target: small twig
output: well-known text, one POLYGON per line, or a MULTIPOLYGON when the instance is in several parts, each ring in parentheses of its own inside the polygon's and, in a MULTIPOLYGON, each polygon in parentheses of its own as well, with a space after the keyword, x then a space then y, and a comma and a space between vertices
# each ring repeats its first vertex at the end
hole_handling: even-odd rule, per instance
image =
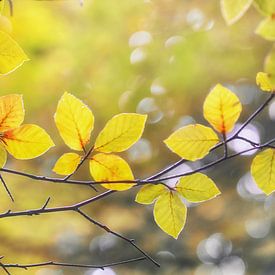
POLYGON ((51 198, 49 196, 45 203, 42 207, 41 209, 44 209, 42 210, 46 209, 47 205, 48 205, 51 198))
POLYGON ((227 144, 226 133, 222 133, 224 148, 224 158, 227 158, 228 154, 228 148, 227 144))
POLYGON ((158 263, 149 255, 139 247, 135 244, 134 240, 132 239, 127 238, 120 234, 108 228, 107 226, 100 223, 96 221, 79 209, 75 210, 86 219, 92 223, 103 229, 107 232, 129 243, 133 246, 144 255, 144 256, 158 267, 160 267, 160 264, 158 263))
POLYGON ((268 106, 268 105, 274 97, 275 95, 273 92, 266 100, 265 102, 260 105, 260 107, 258 107, 256 111, 252 113, 249 117, 235 133, 230 139, 231 140, 237 137, 242 130, 259 114, 260 114, 263 109, 268 106))
POLYGON ((0 175, 0 180, 2 183, 5 189, 9 196, 12 201, 13 203, 14 201, 14 199, 9 189, 8 188, 8 187, 1 174, 0 175))
POLYGON ((92 146, 85 154, 83 158, 82 158, 80 162, 77 166, 74 172, 70 174, 65 177, 64 176, 64 181, 68 180, 69 178, 75 174, 82 165, 92 152, 94 148, 94 146, 92 146))
POLYGON ((5 265, 0 262, 0 267, 2 267, 2 268, 5 272, 6 274, 11 275, 11 274, 7 269, 5 265))
POLYGON ((244 140, 242 141, 244 141, 251 144, 251 145, 255 147, 255 146, 259 146, 259 143, 254 142, 244 137, 238 136, 234 139, 244 140))
MULTIPOLYGON (((13 0, 7 0, 9 4, 10 14, 10 16, 13 16, 13 0)), ((2 1, 3 1, 4 0, 2 0, 2 1)))

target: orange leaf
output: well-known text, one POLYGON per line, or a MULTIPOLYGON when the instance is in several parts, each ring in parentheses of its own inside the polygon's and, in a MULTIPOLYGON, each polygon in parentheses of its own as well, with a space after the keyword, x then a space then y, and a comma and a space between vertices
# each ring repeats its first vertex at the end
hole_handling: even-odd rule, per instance
POLYGON ((17 94, 11 94, 13 95, 8 95, 0 97, 0 132, 2 132, 16 128, 20 126, 24 119, 24 110, 22 96, 17 94))
POLYGON ((241 104, 238 97, 232 92, 228 89, 219 84, 217 84, 210 92, 205 100, 203 108, 204 112, 204 116, 207 121, 219 132, 225 134, 231 131, 233 128, 240 115, 242 108, 241 104))

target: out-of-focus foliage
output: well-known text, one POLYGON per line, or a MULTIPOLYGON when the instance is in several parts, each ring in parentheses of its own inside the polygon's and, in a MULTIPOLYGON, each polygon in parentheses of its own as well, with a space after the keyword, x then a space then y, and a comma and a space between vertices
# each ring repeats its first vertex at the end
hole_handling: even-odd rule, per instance
POLYGON ((263 20, 259 25, 256 30, 256 33, 260 35, 264 38, 271 41, 275 41, 275 19, 271 17, 263 20))
MULTIPOLYGON (((7 166, 39 174, 48 175, 58 157, 68 150, 59 135, 52 119, 59 99, 65 91, 71 92, 90 106, 97 119, 92 138, 96 136, 110 117, 121 112, 137 112, 148 115, 148 124, 144 137, 121 156, 128 160, 137 178, 143 178, 178 159, 174 154, 170 153, 162 142, 169 134, 190 123, 206 124, 201 112, 204 99, 210 89, 217 83, 221 83, 238 95, 245 108, 240 117, 240 124, 264 99, 265 94, 258 93, 254 80, 256 72, 263 70, 264 60, 271 48, 271 43, 253 34, 263 16, 256 9, 250 8, 243 17, 232 26, 227 27, 221 15, 219 1, 179 0, 112 1, 104 0, 85 1, 82 8, 77 1, 40 1, 14 0, 14 16, 10 19, 7 5, 0 18, 0 29, 10 34, 31 59, 11 74, 0 77, 0 94, 23 93, 27 112, 25 121, 39 124, 49 132, 58 146, 36 161, 16 161, 10 157, 7 166)), ((186 204, 190 214, 184 230, 176 242, 165 234, 152 221, 152 208, 133 203, 136 190, 115 194, 111 199, 92 204, 87 210, 94 218, 106 224, 113 229, 138 240, 139 244, 157 257, 162 266, 161 270, 143 263, 109 269, 117 274, 206 274, 210 272, 230 272, 234 274, 274 274, 275 241, 274 236, 274 196, 266 197, 247 172, 252 158, 246 155, 239 161, 235 160, 206 171, 218 184, 223 195, 202 204, 186 204)), ((75 215, 62 214, 0 220, 1 255, 5 255, 5 262, 34 262, 44 259, 86 263, 99 263, 123 259, 135 253, 131 248, 101 231, 75 215)), ((15 203, 11 204, 5 193, 4 189, 0 189, 1 201, 0 207, 3 212, 10 208, 16 210, 41 207, 50 195, 50 206, 67 205, 93 196, 94 192, 89 188, 38 182, 3 174, 15 198, 15 203)), ((274 136, 274 130, 269 119, 275 120, 275 107, 273 102, 265 114, 257 119, 245 133, 251 137, 263 141, 274 136)), ((42 269, 28 270, 28 274, 92 274, 95 270, 42 269)), ((274 75, 274 50, 266 60, 264 71, 274 75)), ((82 179, 89 179, 88 169, 84 166, 76 176, 82 179)), ((179 166, 177 173, 196 168, 196 164, 179 166)), ((234 152, 248 145, 240 142, 229 147, 234 152)), ((23 270, 14 270, 13 274, 26 274, 23 270)), ((217 155, 211 154, 208 159, 216 159, 217 155)))
POLYGON ((275 87, 272 81, 272 77, 270 77, 267 73, 259 72, 256 77, 256 81, 257 85, 261 88, 262 91, 269 92, 273 92, 275 91, 275 87))
POLYGON ((234 23, 242 17, 243 15, 248 9, 252 3, 253 0, 240 0, 236 1, 232 0, 221 0, 221 5, 222 13, 226 21, 229 25, 234 23))
POLYGON ((1 51, 0 58, 0 74, 5 74, 9 73, 17 68, 21 65, 26 61, 28 60, 28 58, 24 52, 16 42, 6 33, 2 31, 0 31, 0 53, 1 51))

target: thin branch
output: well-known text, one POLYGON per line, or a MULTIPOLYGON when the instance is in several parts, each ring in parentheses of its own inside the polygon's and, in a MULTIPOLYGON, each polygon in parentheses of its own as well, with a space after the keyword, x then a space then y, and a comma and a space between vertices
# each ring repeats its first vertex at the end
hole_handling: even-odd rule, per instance
POLYGON ((73 211, 78 213, 94 224, 98 226, 108 232, 124 240, 129 243, 135 248, 139 251, 149 260, 157 266, 159 267, 160 266, 155 260, 139 247, 135 244, 134 240, 131 240, 111 230, 106 226, 96 221, 87 215, 82 211, 81 212, 80 208, 89 204, 95 201, 103 198, 115 192, 115 191, 111 190, 97 196, 73 205, 66 206, 60 207, 46 208, 44 204, 41 208, 22 211, 13 212, 10 210, 4 213, 0 214, 0 218, 14 217, 23 216, 30 216, 43 214, 50 213, 64 212, 73 211))
MULTIPOLYGON (((72 180, 67 180, 63 178, 56 178, 43 176, 31 174, 20 171, 15 170, 7 168, 0 168, 0 172, 6 173, 13 174, 20 176, 26 177, 35 180, 40 181, 51 182, 55 183, 68 184, 83 185, 85 186, 90 185, 94 183, 94 181, 90 181, 72 180)), ((95 187, 92 186, 92 188, 96 191, 95 187)))
POLYGON ((228 144, 226 137, 226 133, 222 133, 224 148, 224 157, 225 159, 228 155, 228 149, 227 142, 228 144))
POLYGON ((7 269, 7 268, 4 264, 0 263, 0 267, 2 267, 2 268, 6 274, 11 275, 11 274, 7 269))
POLYGON ((135 258, 112 263, 108 264, 99 265, 81 264, 75 264, 67 263, 55 262, 51 261, 38 263, 30 264, 17 264, 19 263, 11 264, 1 264, 2 268, 5 268, 8 273, 7 269, 10 268, 19 268, 27 270, 29 268, 33 268, 45 266, 54 266, 69 267, 80 268, 78 267, 85 268, 91 268, 100 269, 104 270, 104 268, 109 267, 126 264, 141 261, 146 260, 146 257, 138 257, 140 258, 135 258))
POLYGON ((135 244, 134 240, 132 239, 127 238, 120 234, 116 232, 115 232, 107 227, 107 226, 100 223, 96 221, 90 217, 82 211, 80 209, 76 210, 76 211, 86 219, 92 223, 103 229, 107 232, 111 234, 120 238, 129 243, 133 246, 139 251, 148 259, 152 262, 158 267, 160 267, 159 263, 158 263, 149 255, 135 244))
POLYGON ((255 147, 255 146, 259 146, 259 143, 253 142, 253 141, 246 138, 245 137, 237 136, 235 139, 243 140, 244 141, 251 144, 251 145, 255 147))
POLYGON ((51 198, 49 196, 45 203, 42 207, 41 209, 45 209, 48 205, 51 198))
POLYGON ((241 131, 258 115, 262 112, 264 108, 268 106, 268 105, 274 97, 275 95, 273 92, 266 100, 265 102, 260 105, 255 112, 250 115, 249 117, 236 132, 230 139, 231 140, 238 136, 241 131))
POLYGON ((217 160, 198 168, 187 172, 174 175, 156 179, 151 180, 147 180, 141 181, 141 184, 146 183, 156 183, 167 180, 177 178, 179 178, 183 176, 191 175, 198 172, 205 170, 214 166, 220 163, 225 161, 236 157, 240 155, 254 150, 261 149, 268 147, 275 141, 275 139, 271 139, 271 140, 265 143, 254 147, 249 149, 244 150, 240 152, 230 155, 226 156, 228 157, 223 157, 217 160))

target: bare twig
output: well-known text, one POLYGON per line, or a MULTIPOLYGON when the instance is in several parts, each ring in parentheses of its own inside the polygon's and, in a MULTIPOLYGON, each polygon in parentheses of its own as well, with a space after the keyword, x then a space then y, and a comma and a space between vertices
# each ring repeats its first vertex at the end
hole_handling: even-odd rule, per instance
MULTIPOLYGON (((39 215, 43 214, 50 213, 64 212, 73 211, 78 213, 86 219, 108 232, 124 240, 129 243, 140 252, 149 260, 157 266, 159 267, 160 266, 155 260, 139 247, 135 244, 134 240, 131 240, 125 237, 118 233, 113 231, 106 226, 96 221, 87 215, 82 211, 81 212, 80 208, 89 204, 105 197, 115 192, 115 191, 110 190, 97 196, 73 205, 66 206, 60 207, 46 208, 44 204, 41 208, 22 211, 13 212, 11 211, 10 210, 4 213, 0 214, 0 218, 14 217, 23 216, 28 216, 39 215)), ((49 200, 48 198, 47 203, 49 200)))
POLYGON ((2 183, 5 189, 9 196, 12 201, 13 203, 14 201, 14 199, 9 189, 8 188, 7 184, 6 183, 1 174, 0 175, 0 180, 2 183))
POLYGON ((10 268, 19 268, 27 270, 27 269, 45 266, 54 266, 69 267, 73 267, 77 268, 81 267, 86 268, 95 268, 104 270, 104 268, 109 267, 126 264, 141 261, 146 260, 146 257, 138 257, 140 258, 135 258, 112 263, 108 264, 99 265, 81 264, 75 264, 67 263, 55 262, 51 261, 38 263, 28 264, 17 264, 19 263, 11 264, 1 264, 2 268, 4 268, 8 275, 9 274, 7 269, 10 268))

